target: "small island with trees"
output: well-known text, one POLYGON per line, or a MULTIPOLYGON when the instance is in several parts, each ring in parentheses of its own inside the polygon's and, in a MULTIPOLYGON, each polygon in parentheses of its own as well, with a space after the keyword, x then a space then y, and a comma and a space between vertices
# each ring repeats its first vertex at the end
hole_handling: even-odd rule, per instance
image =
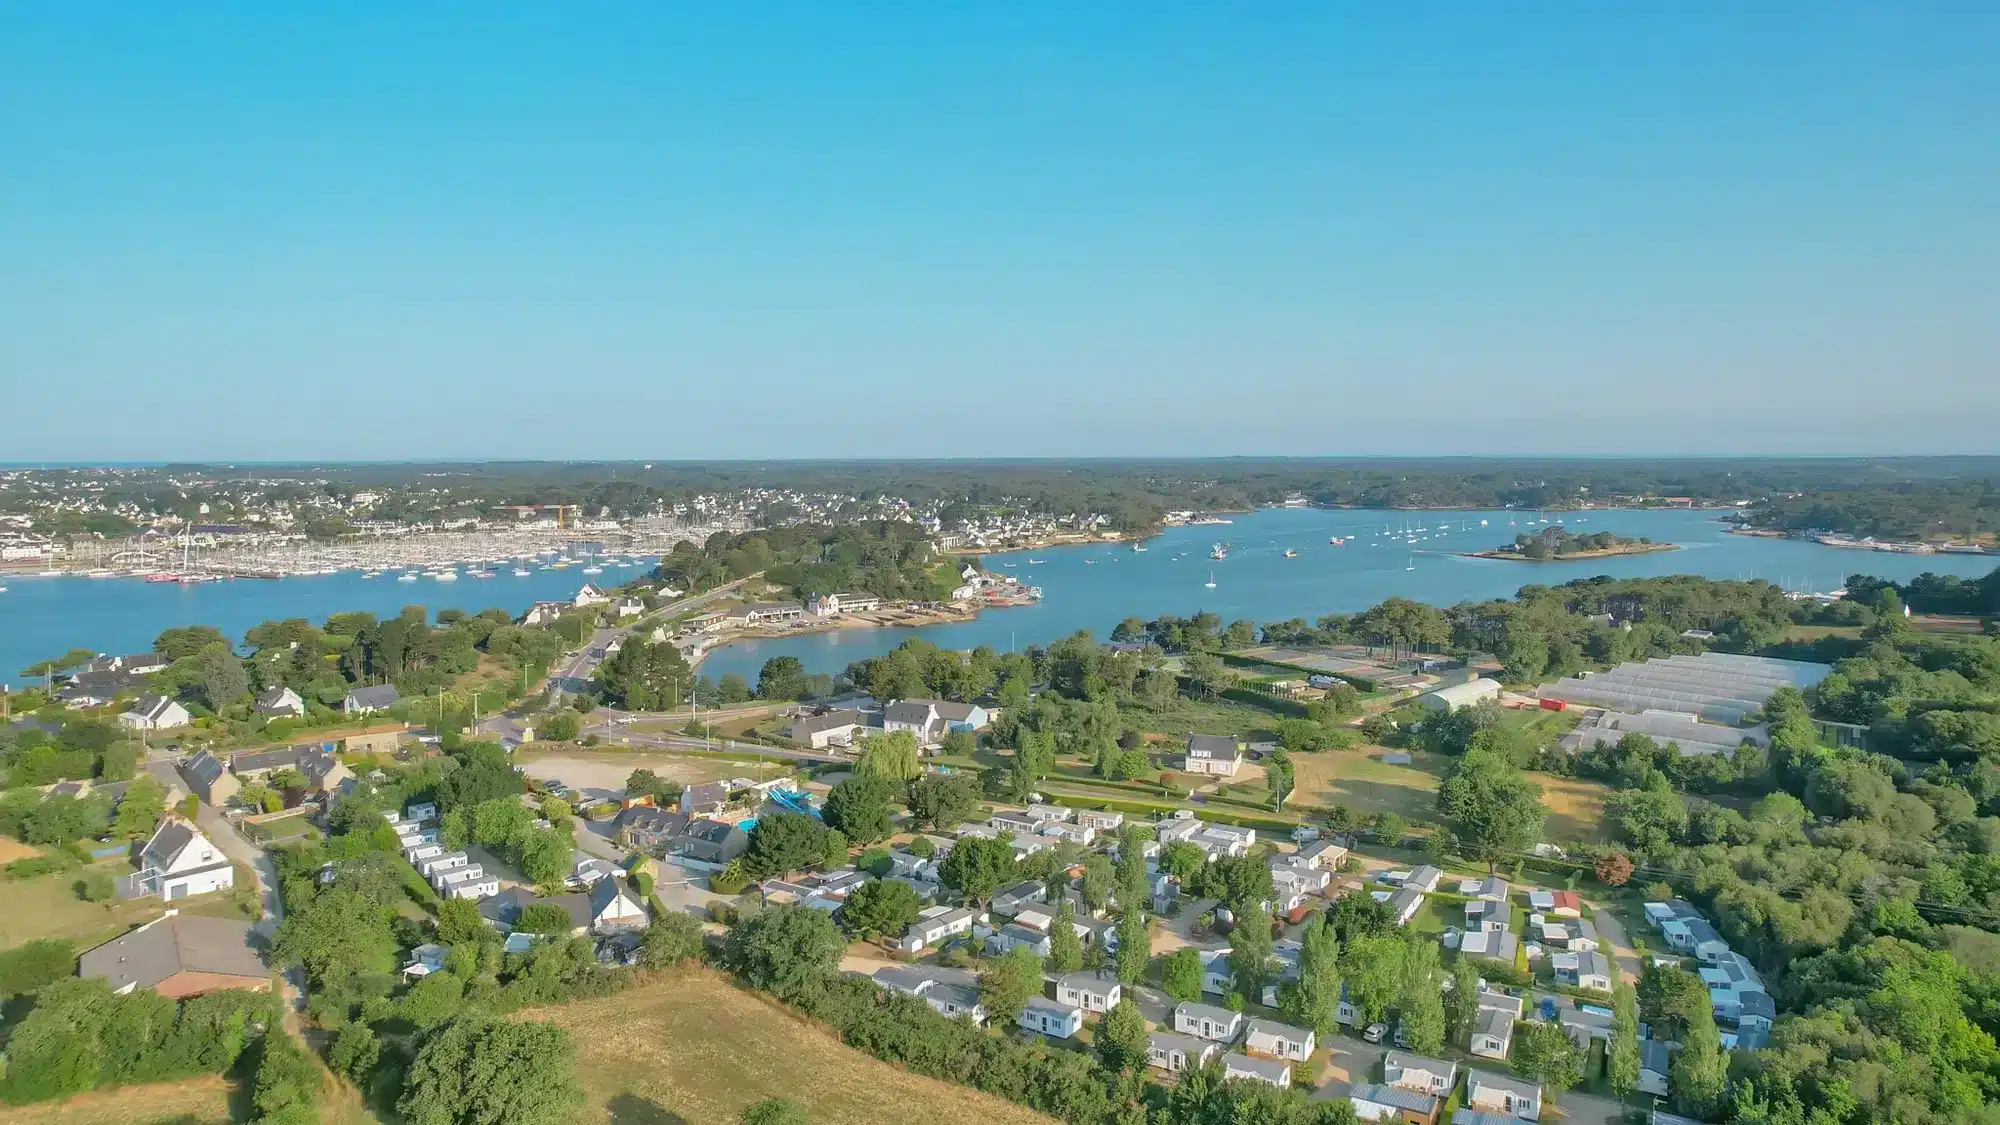
POLYGON ((1606 532, 1576 534, 1557 524, 1535 533, 1518 535, 1514 544, 1486 551, 1467 553, 1471 557, 1534 561, 1567 561, 1676 550, 1676 544, 1657 542, 1645 537, 1629 538, 1606 532))

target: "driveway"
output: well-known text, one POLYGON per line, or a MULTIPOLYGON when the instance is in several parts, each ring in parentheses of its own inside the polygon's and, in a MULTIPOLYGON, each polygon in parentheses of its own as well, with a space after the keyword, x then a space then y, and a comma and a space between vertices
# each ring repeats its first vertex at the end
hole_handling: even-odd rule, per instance
POLYGON ((1354 1084, 1374 1081, 1381 1072, 1381 1061, 1391 1047, 1381 1044, 1369 1044, 1358 1037, 1344 1033, 1337 1033, 1324 1040, 1327 1059, 1319 1084, 1311 1096, 1312 1100, 1325 1101, 1344 1098, 1354 1084))
POLYGON ((248 866, 252 870, 262 908, 262 917, 253 929, 268 939, 273 937, 284 915, 277 873, 273 862, 265 851, 242 836, 228 820, 210 806, 203 804, 197 806, 196 826, 234 862, 248 866))
POLYGON ((1631 942, 1622 920, 1613 908, 1592 902, 1592 919, 1605 946, 1609 948, 1613 959, 1629 980, 1636 982, 1641 972, 1643 959, 1631 942))

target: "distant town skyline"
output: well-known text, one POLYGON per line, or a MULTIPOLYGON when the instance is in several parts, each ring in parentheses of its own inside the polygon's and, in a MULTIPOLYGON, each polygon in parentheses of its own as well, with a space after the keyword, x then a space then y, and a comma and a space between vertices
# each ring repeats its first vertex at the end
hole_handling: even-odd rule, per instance
POLYGON ((1998 8, 1681 4, 1669 8, 1011 5, 983 10, 888 2, 845 6, 463 10, 366 4, 312 10, 235 3, 106 13, 49 2, 0 10, 0 142, 13 158, 0 184, 0 376, 9 417, 6 461, 621 460, 998 457, 1991 453, 2000 405, 2000 213, 1998 8))

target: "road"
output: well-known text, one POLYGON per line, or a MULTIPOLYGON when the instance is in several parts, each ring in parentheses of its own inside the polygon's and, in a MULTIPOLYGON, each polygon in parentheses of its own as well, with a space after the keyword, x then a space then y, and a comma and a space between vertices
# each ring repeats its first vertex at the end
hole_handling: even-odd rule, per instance
MULTIPOLYGON (((605 647, 615 638, 646 628, 666 617, 701 607, 730 594, 744 583, 761 576, 760 572, 699 594, 681 599, 617 627, 594 630, 579 649, 565 657, 553 668, 547 680, 552 702, 559 703, 565 693, 577 693, 587 684, 603 660, 605 647)), ((518 710, 510 710, 479 723, 477 728, 480 732, 497 736, 509 744, 519 744, 531 722, 529 714, 518 710)))

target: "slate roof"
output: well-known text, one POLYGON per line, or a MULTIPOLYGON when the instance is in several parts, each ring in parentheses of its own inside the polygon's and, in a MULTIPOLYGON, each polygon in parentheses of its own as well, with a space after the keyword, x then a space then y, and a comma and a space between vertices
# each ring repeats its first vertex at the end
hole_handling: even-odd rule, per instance
POLYGON ((180 972, 195 972, 266 981, 270 971, 251 943, 252 929, 246 922, 190 915, 171 915, 163 918, 81 954, 78 964, 78 976, 107 979, 114 991, 129 986, 148 990, 180 972))
POLYGON ((1210 735, 1194 734, 1188 735, 1187 750, 1192 756, 1219 758, 1238 758, 1241 752, 1239 744, 1233 736, 1210 735))
POLYGON ((348 698, 352 700, 356 706, 380 709, 388 707, 398 701, 400 696, 394 684, 355 688, 350 691, 348 698))
POLYGON ((1438 1109, 1438 1100, 1433 1096, 1391 1085, 1372 1083, 1363 1083, 1352 1086, 1348 1092, 1351 1098, 1414 1112, 1427 1117, 1438 1109))

